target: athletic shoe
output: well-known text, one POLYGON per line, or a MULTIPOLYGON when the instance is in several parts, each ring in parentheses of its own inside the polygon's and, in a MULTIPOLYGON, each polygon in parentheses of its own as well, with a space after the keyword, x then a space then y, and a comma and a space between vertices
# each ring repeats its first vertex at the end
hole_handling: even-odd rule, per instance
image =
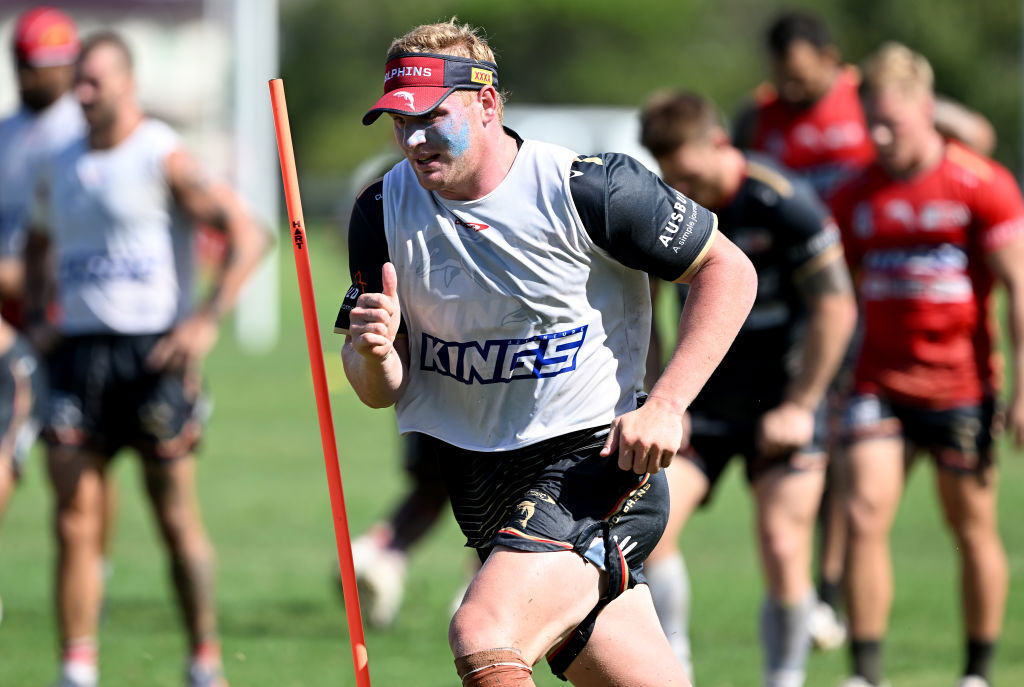
POLYGON ((819 601, 811 613, 808 620, 808 630, 812 638, 813 644, 816 649, 826 651, 834 650, 845 644, 848 634, 846 626, 843 620, 839 618, 834 609, 826 603, 819 601))
POLYGON ((381 550, 369 562, 356 566, 356 577, 361 606, 368 624, 375 629, 386 629, 392 626, 396 619, 403 599, 406 568, 406 558, 404 554, 393 550, 381 550))
MULTIPOLYGON (((851 676, 842 682, 838 687, 876 687, 861 676, 851 676)), ((884 681, 877 686, 878 687, 891 687, 891 683, 884 681)))
POLYGON ((977 675, 966 675, 957 683, 957 687, 990 687, 990 683, 982 677, 977 675))
POLYGON ((219 664, 211 664, 195 660, 190 662, 186 677, 186 683, 187 687, 229 687, 223 675, 222 669, 219 664))
POLYGON ((71 669, 65 667, 58 682, 54 683, 53 687, 98 687, 98 677, 94 668, 90 670, 76 670, 72 667, 71 669))

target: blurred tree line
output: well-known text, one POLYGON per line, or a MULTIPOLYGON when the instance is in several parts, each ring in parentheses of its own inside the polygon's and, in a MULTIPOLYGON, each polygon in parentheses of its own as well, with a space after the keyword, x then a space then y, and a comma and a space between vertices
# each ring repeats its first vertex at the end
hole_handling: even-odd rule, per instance
POLYGON ((824 16, 845 59, 855 64, 885 40, 899 40, 928 56, 935 70, 937 90, 978 110, 992 121, 999 135, 997 158, 1018 174, 1021 170, 1021 2, 1017 0, 830 0, 783 2, 775 0, 508 0, 293 0, 282 4, 282 66, 300 169, 304 174, 332 179, 347 176, 360 161, 384 149, 392 139, 386 117, 371 127, 363 127, 359 119, 380 93, 384 57, 391 40, 416 25, 452 18, 483 27, 499 60, 501 86, 513 103, 604 104, 638 106, 653 91, 667 87, 686 87, 710 95, 726 114, 733 113, 759 82, 769 77, 763 31, 779 10, 803 7, 824 16))

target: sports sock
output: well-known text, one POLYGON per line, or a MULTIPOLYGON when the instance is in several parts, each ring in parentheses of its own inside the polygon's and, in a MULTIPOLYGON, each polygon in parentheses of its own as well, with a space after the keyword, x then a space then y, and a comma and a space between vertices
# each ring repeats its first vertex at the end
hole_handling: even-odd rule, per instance
POLYGON ((219 641, 207 639, 201 641, 194 646, 192 650, 190 660, 194 663, 198 663, 209 666, 221 665, 221 650, 219 641))
POLYGON ((663 630, 675 654, 682 665, 690 681, 694 683, 694 676, 688 625, 690 610, 690 586, 687 569, 682 555, 678 553, 652 563, 644 563, 644 574, 647 579, 654 606, 663 630))
POLYGON ((990 677, 991 663, 995 647, 995 641, 985 641, 968 638, 966 646, 967 659, 964 671, 964 676, 973 675, 981 677, 987 681, 990 681, 990 677))
POLYGON ((67 640, 63 647, 61 669, 62 677, 76 684, 86 686, 96 685, 98 681, 97 648, 96 640, 90 636, 67 640))
POLYGON ((842 585, 840 581, 830 580, 822 577, 819 583, 817 591, 818 599, 837 611, 841 596, 842 589, 842 585))
POLYGON ((872 685, 879 685, 882 681, 882 640, 864 640, 852 639, 851 644, 851 655, 853 666, 853 673, 863 678, 872 685))
POLYGON ((806 665, 811 645, 808 622, 817 600, 813 591, 809 591, 803 598, 793 604, 785 604, 770 596, 762 603, 760 619, 761 638, 765 661, 765 687, 800 687, 804 684, 806 665))
POLYGON ((464 687, 536 687, 531 675, 533 669, 526 664, 518 650, 511 648, 501 648, 475 652, 455 659, 455 667, 464 687))

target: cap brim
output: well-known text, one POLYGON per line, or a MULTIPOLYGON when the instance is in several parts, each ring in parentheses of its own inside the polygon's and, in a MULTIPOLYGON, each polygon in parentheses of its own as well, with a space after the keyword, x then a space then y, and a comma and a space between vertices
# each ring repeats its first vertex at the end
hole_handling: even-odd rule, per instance
POLYGON ((459 87, 429 86, 416 86, 399 88, 384 94, 364 116, 361 121, 365 125, 370 125, 383 113, 392 113, 415 117, 425 115, 434 109, 452 92, 459 87))

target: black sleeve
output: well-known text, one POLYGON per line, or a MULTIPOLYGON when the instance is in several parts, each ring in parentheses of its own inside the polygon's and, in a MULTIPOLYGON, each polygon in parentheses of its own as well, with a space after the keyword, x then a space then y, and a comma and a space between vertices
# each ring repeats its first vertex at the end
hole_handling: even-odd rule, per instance
POLYGON ((636 160, 624 154, 608 153, 596 156, 578 157, 572 164, 570 174, 570 189, 574 204, 588 234, 595 244, 625 266, 650 273, 668 281, 674 281, 683 275, 704 252, 718 223, 714 214, 671 188, 636 160))
MULTIPOLYGON (((383 179, 370 184, 358 197, 353 208, 349 225, 348 238, 349 268, 352 284, 345 295, 337 316, 334 328, 335 333, 347 334, 350 325, 349 314, 361 293, 378 293, 382 291, 382 266, 390 260, 384 228, 383 203, 383 179)), ((398 332, 405 333, 404 319, 398 332)))
POLYGON ((787 259, 792 269, 796 271, 828 251, 836 249, 841 243, 839 231, 829 211, 811 186, 801 180, 794 180, 792 194, 781 198, 778 207, 778 223, 788 237, 787 259))

